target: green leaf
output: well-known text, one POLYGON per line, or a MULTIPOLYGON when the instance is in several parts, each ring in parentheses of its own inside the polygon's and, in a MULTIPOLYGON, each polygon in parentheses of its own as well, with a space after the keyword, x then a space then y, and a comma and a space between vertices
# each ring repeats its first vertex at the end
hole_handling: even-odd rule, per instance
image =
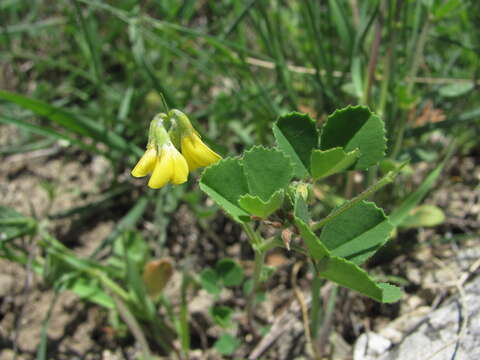
POLYGON ((203 288, 208 292, 214 295, 216 295, 220 293, 221 289, 219 285, 219 280, 217 274, 213 269, 209 268, 205 268, 200 274, 200 282, 203 288))
POLYGON ((357 149, 360 151, 360 155, 353 168, 359 170, 365 169, 377 163, 385 156, 386 144, 384 124, 382 120, 367 108, 362 106, 349 106, 343 109, 338 110, 329 116, 322 129, 320 140, 320 150, 328 150, 333 148, 342 147, 347 154, 357 149))
POLYGON ((239 222, 243 222, 249 219, 249 215, 245 210, 241 208, 238 202, 240 196, 248 193, 248 187, 247 180, 244 174, 242 164, 238 158, 227 158, 205 169, 200 180, 200 188, 206 193, 230 215, 235 220, 239 222))
MULTIPOLYGON (((24 129, 33 133, 49 137, 55 139, 63 140, 69 143, 77 146, 81 149, 90 152, 98 154, 102 154, 102 150, 101 151, 94 146, 90 145, 85 142, 79 140, 72 136, 68 136, 64 131, 58 131, 46 127, 41 125, 36 125, 26 120, 7 117, 0 115, 0 123, 11 124, 24 129)), ((108 154, 103 153, 106 157, 108 154)))
POLYGON ((293 171, 289 160, 282 152, 275 149, 267 149, 263 147, 255 147, 245 152, 242 161, 249 189, 249 194, 258 196, 262 201, 268 201, 275 192, 288 186, 293 175, 292 172, 293 171))
POLYGON ((118 237, 114 243, 113 248, 113 255, 119 258, 124 261, 127 255, 129 259, 134 265, 139 267, 143 265, 149 252, 148 246, 140 233, 132 231, 129 231, 122 235, 118 237))
POLYGON ((445 0, 447 1, 440 2, 436 2, 433 9, 433 14, 437 21, 444 17, 450 17, 458 15, 458 11, 463 9, 462 8, 462 1, 460 0, 445 0))
POLYGON ((289 156, 293 164, 295 176, 302 179, 308 177, 310 166, 310 157, 311 151, 317 147, 318 143, 318 132, 314 121, 308 115, 294 112, 280 117, 274 125, 273 130, 277 145, 285 154, 289 156))
POLYGON ((346 47, 349 51, 352 48, 353 38, 350 25, 351 24, 351 20, 348 14, 348 10, 344 8, 346 6, 344 2, 335 0, 329 0, 328 4, 329 4, 328 8, 330 13, 333 24, 336 28, 337 32, 342 40, 342 45, 346 47))
POLYGON ((371 202, 361 201, 327 223, 323 229, 319 240, 326 246, 333 256, 337 256, 346 258, 357 264, 362 263, 375 253, 388 239, 393 229, 393 225, 389 222, 382 209, 378 208, 375 204, 371 202))
POLYGON ((4 206, 0 206, 0 242, 5 242, 27 234, 32 233, 35 229, 36 225, 36 221, 31 218, 25 217, 13 209, 4 206))
POLYGON ((115 307, 113 299, 104 292, 96 281, 92 280, 88 280, 83 277, 76 277, 68 286, 69 289, 74 292, 82 299, 87 300, 107 308, 112 309, 115 307))
POLYGON ((378 282, 377 286, 382 289, 382 302, 385 303, 391 303, 396 302, 402 298, 403 294, 400 288, 394 285, 388 283, 378 282))
POLYGON ((431 227, 441 224, 445 221, 445 215, 443 211, 437 206, 428 204, 424 204, 415 208, 411 210, 409 214, 403 221, 399 226, 405 228, 431 227))
POLYGON ((323 178, 345 170, 351 167, 356 162, 360 155, 358 148, 347 153, 340 147, 335 148, 329 149, 324 151, 320 150, 313 150, 311 156, 311 171, 312 175, 315 180, 323 178))
POLYGON ((225 334, 224 334, 215 342, 214 346, 217 351, 223 355, 231 355, 238 348, 241 343, 240 340, 231 335, 227 333, 225 334))
POLYGON ((397 169, 401 167, 400 173, 404 174, 405 175, 412 175, 414 172, 413 168, 408 164, 405 163, 403 164, 390 158, 386 158, 382 159, 379 165, 379 169, 382 174, 386 174, 397 169))
POLYGON ((296 192, 295 194, 294 215, 304 222, 303 223, 307 224, 309 223, 311 219, 308 208, 307 204, 304 198, 300 193, 296 192))
POLYGON ((463 95, 467 93, 472 90, 474 86, 473 82, 470 82, 466 83, 456 83, 445 85, 441 87, 440 87, 438 91, 441 96, 446 97, 455 97, 463 95))
POLYGON ((300 234, 306 245, 308 249, 309 255, 315 260, 320 260, 324 258, 330 256, 330 252, 309 227, 305 223, 301 218, 295 217, 295 222, 300 232, 300 234))
POLYGON ((232 324, 231 319, 232 321, 232 315, 234 311, 232 308, 225 306, 215 306, 210 309, 210 314, 213 318, 214 322, 223 328, 229 328, 232 324))
POLYGON ((422 200, 428 192, 432 189, 444 166, 445 162, 440 163, 425 179, 415 192, 411 193, 400 205, 391 212, 389 217, 391 222, 395 227, 400 226, 403 222, 409 215, 410 211, 416 207, 422 200))
POLYGON ((90 257, 94 257, 101 252, 104 248, 112 243, 126 230, 131 228, 135 228, 135 226, 146 210, 150 200, 150 197, 146 194, 136 199, 135 205, 128 211, 126 215, 119 220, 117 220, 114 228, 101 242, 95 249, 90 257))
POLYGON ((147 295, 144 282, 140 274, 140 270, 144 263, 148 252, 148 247, 143 238, 139 233, 133 232, 128 232, 123 236, 121 236, 115 244, 122 243, 121 256, 126 266, 126 272, 125 281, 131 297, 138 306, 146 308, 147 307, 146 302, 147 295))
POLYGON ((266 201, 264 201, 257 196, 253 196, 249 194, 242 195, 239 200, 239 203, 243 209, 254 215, 259 217, 266 218, 277 210, 282 206, 284 198, 284 191, 285 190, 281 189, 272 194, 272 196, 266 201))
POLYGON ((230 215, 238 222, 249 221, 251 214, 263 217, 267 217, 282 205, 284 196, 284 190, 288 185, 292 177, 292 169, 289 159, 281 152, 275 149, 268 149, 261 147, 256 147, 246 152, 243 158, 227 158, 205 170, 200 181, 200 187, 230 215))
POLYGON ((318 275, 346 287, 361 293, 380 302, 394 302, 399 300, 402 294, 399 288, 392 285, 384 283, 376 283, 365 271, 355 264, 345 259, 336 256, 330 258, 326 257, 319 261, 317 264, 319 271, 318 275))
POLYGON ((104 143, 110 147, 123 152, 133 151, 138 155, 142 155, 142 151, 137 147, 130 145, 125 139, 113 132, 107 129, 97 122, 77 116, 63 109, 51 105, 47 103, 18 94, 12 93, 0 89, 0 98, 11 102, 31 111, 40 116, 42 116, 75 134, 80 135, 87 136, 91 138, 104 143))
POLYGON ((224 258, 219 260, 216 265, 215 270, 219 279, 223 280, 224 286, 237 286, 241 284, 243 280, 244 276, 243 268, 239 264, 233 260, 228 258, 224 258))

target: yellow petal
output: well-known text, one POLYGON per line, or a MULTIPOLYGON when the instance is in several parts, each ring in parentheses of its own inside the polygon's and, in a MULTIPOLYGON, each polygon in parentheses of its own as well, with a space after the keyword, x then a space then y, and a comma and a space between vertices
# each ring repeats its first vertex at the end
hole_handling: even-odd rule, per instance
POLYGON ((198 136, 194 132, 192 135, 186 136, 182 138, 182 152, 186 159, 191 170, 201 167, 207 166, 216 162, 222 158, 218 154, 211 150, 208 146, 204 144, 198 136))
POLYGON ((134 168, 131 172, 132 176, 137 177, 142 177, 148 175, 154 168, 156 160, 156 151, 154 148, 150 148, 145 152, 134 168))
POLYGON ((157 189, 162 187, 166 185, 171 179, 173 175, 174 169, 173 159, 169 152, 166 148, 163 148, 160 156, 157 160, 152 174, 148 183, 149 188, 157 189))
POLYGON ((193 145, 192 145, 190 140, 188 139, 190 138, 184 137, 181 142, 182 146, 182 153, 187 162, 189 170, 192 171, 196 170, 197 168, 202 167, 194 160, 195 154, 192 153, 191 149, 193 145))
POLYGON ((181 184, 187 181, 189 170, 189 168, 186 160, 182 154, 180 154, 176 148, 172 146, 171 155, 172 153, 174 168, 174 173, 171 181, 172 181, 173 184, 181 184))
POLYGON ((199 165, 192 159, 185 154, 184 157, 186 160, 188 165, 189 171, 193 171, 202 166, 199 165))

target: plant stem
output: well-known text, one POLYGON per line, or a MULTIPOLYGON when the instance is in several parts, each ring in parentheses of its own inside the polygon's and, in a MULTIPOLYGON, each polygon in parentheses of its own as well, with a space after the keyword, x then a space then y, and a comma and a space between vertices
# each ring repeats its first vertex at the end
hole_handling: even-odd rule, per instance
POLYGON ((253 281, 252 288, 247 300, 247 322, 250 329, 254 334, 258 333, 254 330, 253 324, 254 308, 256 297, 257 289, 260 283, 261 273, 264 264, 265 252, 260 252, 262 251, 255 250, 255 261, 254 266, 253 281))
POLYGON ((185 271, 182 278, 181 293, 181 305, 179 317, 180 328, 181 348, 186 358, 189 358, 190 342, 190 338, 188 312, 188 303, 187 294, 188 286, 190 282, 190 277, 185 271))
POLYGON ((251 228, 250 224, 243 223, 242 226, 249 239, 251 245, 254 249, 261 245, 263 243, 263 239, 251 228))
POLYGON ((327 344, 328 339, 328 335, 330 331, 336 301, 338 286, 332 283, 332 287, 330 291, 323 320, 322 327, 319 334, 319 344, 320 353, 323 353, 325 345, 327 344))
POLYGON ((250 224, 243 223, 243 228, 246 233, 248 237, 255 254, 254 270, 253 275, 253 282, 251 291, 248 296, 246 308, 247 318, 247 323, 252 332, 256 335, 256 332, 253 326, 254 306, 256 295, 257 289, 260 283, 261 274, 264 262, 265 256, 265 251, 261 250, 261 246, 264 242, 263 238, 255 231, 251 228, 250 224))
MULTIPOLYGON (((258 246, 257 247, 258 251, 262 252, 266 252, 274 248, 278 247, 282 248, 286 248, 285 243, 281 240, 275 237, 273 237, 264 241, 258 246)), ((297 252, 302 254, 308 256, 308 254, 305 249, 299 246, 292 244, 290 244, 290 249, 297 252)))
POLYGON ((381 11, 379 11, 377 20, 375 28, 374 40, 372 44, 371 51, 371 55, 369 60, 366 85, 364 91, 363 104, 367 106, 369 105, 371 89, 373 84, 374 78, 374 74, 378 59, 381 37, 383 21, 383 17, 381 11))
POLYGON ((318 222, 311 225, 311 229, 314 231, 318 230, 323 227, 323 226, 354 206, 357 203, 365 199, 377 191, 384 186, 392 182, 394 178, 400 169, 401 167, 396 170, 390 172, 376 183, 352 199, 346 202, 335 210, 329 215, 323 219, 318 222))
POLYGON ((142 350, 144 360, 152 360, 152 355, 148 343, 139 323, 137 321, 134 316, 120 298, 115 294, 111 293, 112 298, 120 315, 127 325, 140 346, 142 350))
MULTIPOLYGON (((318 276, 314 276, 311 287, 311 301, 312 306, 311 311, 311 328, 312 338, 315 339, 317 338, 321 317, 321 306, 320 290, 324 282, 324 280, 318 276)), ((315 269, 312 267, 311 271, 315 272, 315 269)))
MULTIPOLYGON (((411 98, 412 93, 414 84, 414 79, 416 76, 419 68, 427 38, 428 33, 431 23, 430 18, 427 18, 424 26, 419 36, 418 41, 416 45, 415 52, 410 73, 407 78, 407 97, 411 98)), ((391 158, 395 159, 399 152, 401 148, 408 119, 408 112, 405 112, 402 117, 396 133, 397 135, 393 147, 391 154, 391 158)))

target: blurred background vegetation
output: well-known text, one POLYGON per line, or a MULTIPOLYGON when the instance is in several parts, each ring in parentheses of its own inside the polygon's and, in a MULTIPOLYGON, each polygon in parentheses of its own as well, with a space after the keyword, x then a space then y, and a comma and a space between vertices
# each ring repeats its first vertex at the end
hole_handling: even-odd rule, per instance
MULTIPOLYGON (((148 123, 155 114, 164 110, 160 93, 171 108, 178 108, 187 113, 207 142, 223 156, 236 155, 255 144, 273 145, 271 126, 279 115, 292 111, 307 112, 320 123, 336 109, 351 104, 367 105, 385 120, 389 146, 387 155, 391 164, 411 158, 411 174, 417 171, 416 164, 427 164, 429 170, 442 161, 448 144, 455 140, 457 154, 478 154, 480 103, 478 95, 480 68, 480 2, 464 0, 326 0, 322 1, 238 0, 173 0, 151 1, 123 0, 111 1, 89 0, 56 1, 4 0, 0 4, 0 154, 8 160, 17 155, 37 153, 79 162, 77 173, 102 161, 102 170, 89 179, 95 184, 86 191, 79 189, 71 173, 55 170, 32 185, 41 188, 50 204, 60 197, 58 179, 68 177, 75 200, 66 207, 49 207, 40 215, 25 204, 15 210, 43 222, 45 231, 55 231, 56 221, 75 218, 75 224, 88 227, 107 212, 115 225, 88 252, 89 258, 101 261, 105 253, 126 230, 142 229, 156 256, 173 255, 164 246, 177 229, 170 220, 182 221, 188 215, 178 215, 179 205, 186 204, 197 228, 219 241, 235 241, 238 229, 228 236, 228 221, 215 215, 216 208, 203 200, 194 179, 185 186, 148 191, 143 180, 133 180, 128 173, 146 145, 148 123), (209 222, 214 220, 218 226, 212 228, 209 222)), ((352 194, 348 179, 338 178, 320 192, 328 194, 318 211, 327 211, 337 204, 336 197, 352 194)), ((394 191, 380 194, 381 204, 391 210, 414 186, 407 176, 394 191)), ((28 265, 28 247, 17 246, 16 253, 6 252, 2 244, 3 257, 28 265)), ((14 183, 19 173, 3 165, 2 182, 14 183)), ((377 176, 374 168, 355 185, 360 189, 377 176)), ((64 243, 75 242, 75 231, 70 231, 64 243)), ((206 255, 209 266, 216 262, 217 255, 206 255)), ((47 162, 42 155, 37 163, 47 162)))

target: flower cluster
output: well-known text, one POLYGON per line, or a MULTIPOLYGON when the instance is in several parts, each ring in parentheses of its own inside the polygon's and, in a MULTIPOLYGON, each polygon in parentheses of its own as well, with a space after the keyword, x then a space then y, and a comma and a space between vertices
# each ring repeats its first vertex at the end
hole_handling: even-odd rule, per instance
POLYGON ((157 189, 162 187, 169 183, 176 184, 181 184, 187 181, 189 171, 212 164, 220 160, 220 156, 203 143, 199 135, 194 129, 186 115, 178 110, 173 110, 166 114, 162 113, 155 116, 150 125, 148 145, 145 152, 134 168, 131 173, 133 177, 143 177, 151 174, 148 184, 150 188, 157 189), (166 122, 171 124, 168 133, 165 127, 166 122))

